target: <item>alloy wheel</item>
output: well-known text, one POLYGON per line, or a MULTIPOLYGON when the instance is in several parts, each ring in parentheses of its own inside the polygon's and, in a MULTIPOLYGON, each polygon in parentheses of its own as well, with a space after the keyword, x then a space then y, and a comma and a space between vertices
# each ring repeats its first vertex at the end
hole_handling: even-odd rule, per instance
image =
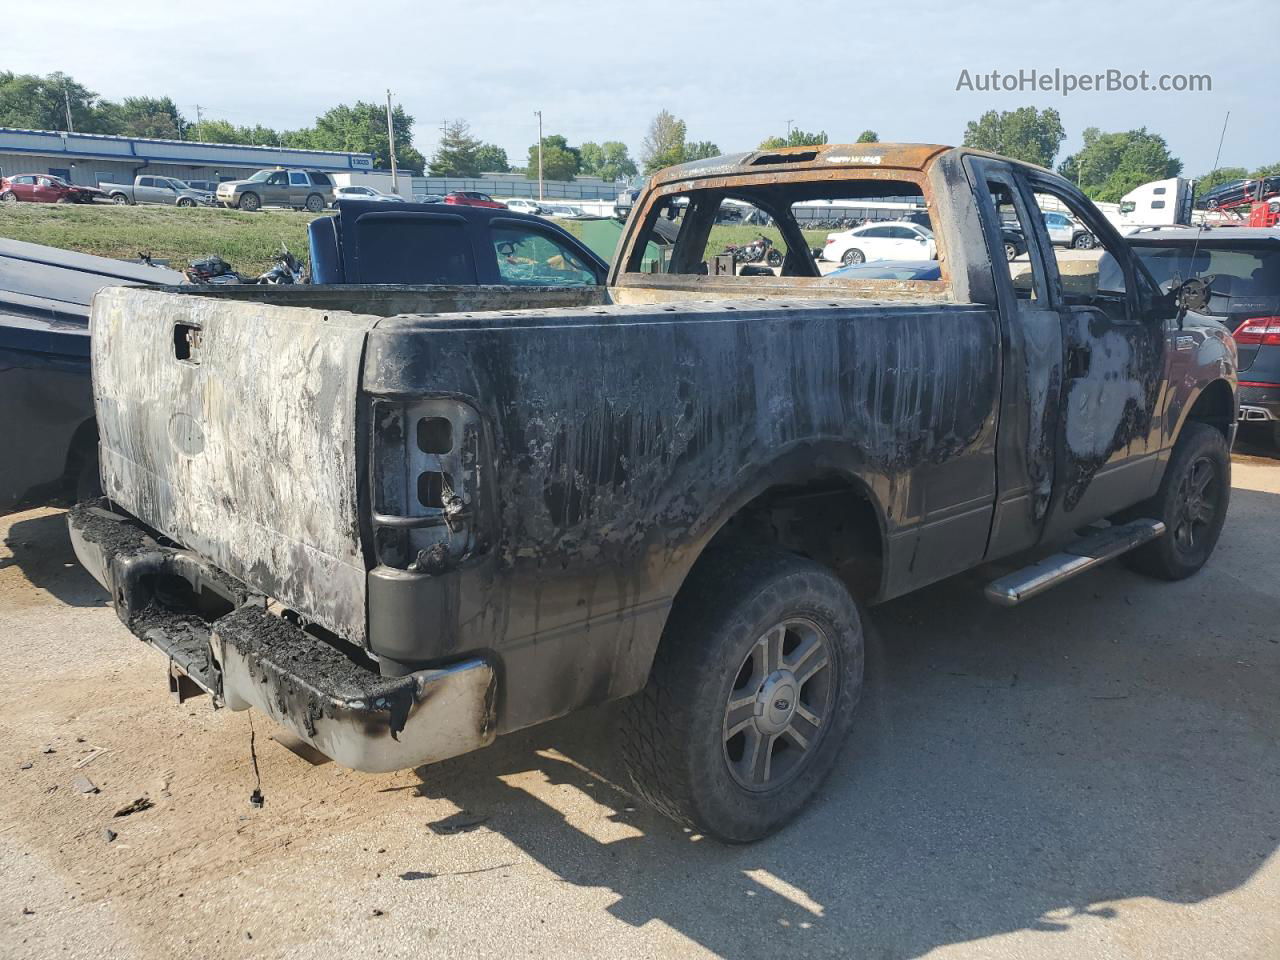
POLYGON ((1177 511, 1172 533, 1177 548, 1183 553, 1193 553, 1203 542, 1205 536, 1211 527, 1218 508, 1220 485, 1212 461, 1207 457, 1201 457, 1194 461, 1180 483, 1176 500, 1177 511))
POLYGON ((836 678, 832 644, 824 631, 810 620, 797 618, 774 625, 755 641, 740 667, 726 701, 723 719, 723 754, 731 774, 738 785, 752 792, 772 790, 798 777, 826 732, 828 719, 833 710, 836 678))

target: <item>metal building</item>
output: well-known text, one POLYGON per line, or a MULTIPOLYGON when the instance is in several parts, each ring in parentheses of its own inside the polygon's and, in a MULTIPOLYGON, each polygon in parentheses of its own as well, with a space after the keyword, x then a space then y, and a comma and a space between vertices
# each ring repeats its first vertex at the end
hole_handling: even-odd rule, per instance
POLYGON ((80 185, 96 185, 102 182, 129 182, 140 172, 179 178, 217 181, 240 178, 256 170, 278 166, 308 168, 334 173, 371 171, 373 164, 370 154, 139 138, 0 127, 0 175, 27 173, 49 173, 80 185))

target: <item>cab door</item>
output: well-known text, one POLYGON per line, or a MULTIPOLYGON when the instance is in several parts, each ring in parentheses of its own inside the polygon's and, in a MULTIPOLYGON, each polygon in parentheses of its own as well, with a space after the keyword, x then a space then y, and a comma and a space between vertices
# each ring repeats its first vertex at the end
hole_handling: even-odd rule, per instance
POLYGON ((37 200, 35 192, 35 177, 31 176, 20 176, 11 179, 11 190, 19 201, 29 202, 33 202, 37 200))
POLYGON ((55 203, 58 200, 59 192, 54 183, 49 177, 36 176, 31 199, 37 202, 55 203))
POLYGON ((1073 531, 1153 495, 1157 484, 1157 457, 1160 445, 1158 407, 1165 376, 1164 318, 1158 315, 1154 289, 1117 232, 1073 186, 1059 179, 1028 171, 1023 173, 1025 192, 1045 216, 1035 218, 1039 243, 1054 254, 1044 257, 1049 298, 1060 318, 1063 358, 1052 504, 1045 533, 1047 539, 1069 536, 1073 531), (1062 205, 1100 241, 1098 249, 1086 251, 1049 247, 1047 224, 1055 217, 1070 223, 1061 213, 1054 215, 1043 208, 1062 205), (1099 258, 1105 250, 1121 269, 1099 274, 1099 258))
POLYGON ((304 206, 308 195, 311 191, 311 185, 307 174, 302 171, 290 171, 288 175, 289 185, 289 191, 288 201, 290 206, 300 207, 304 206))
POLYGON ((264 203, 272 205, 290 205, 291 188, 289 184, 287 172, 282 170, 271 173, 263 184, 262 197, 264 203))

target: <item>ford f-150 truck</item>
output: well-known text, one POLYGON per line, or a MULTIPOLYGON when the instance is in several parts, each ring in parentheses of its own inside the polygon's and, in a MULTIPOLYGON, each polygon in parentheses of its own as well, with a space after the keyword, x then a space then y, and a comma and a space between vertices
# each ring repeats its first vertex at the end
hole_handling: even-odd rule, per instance
POLYGON ((132 184, 102 183, 100 188, 112 202, 120 205, 133 204, 157 204, 183 207, 212 206, 214 202, 212 193, 193 188, 182 180, 165 176, 137 175, 132 184))
MULTIPOLYGON (((177 698, 206 692, 233 709, 259 709, 341 764, 374 772, 416 766, 486 746, 498 735, 622 697, 621 750, 640 794, 678 821, 728 842, 761 838, 796 814, 834 764, 854 718, 863 682, 865 609, 991 560, 1005 560, 986 596, 1009 606, 1115 556, 1166 580, 1193 575, 1210 556, 1227 512, 1236 403, 1236 354, 1224 327, 1193 312, 1206 298, 1202 279, 1162 292, 1112 227, 1074 187, 1050 171, 975 151, 923 145, 855 144, 751 152, 676 166, 655 176, 637 202, 603 287, 388 286, 101 292, 93 303, 92 348, 104 499, 80 503, 68 517, 74 548, 131 631, 167 656, 177 698), (920 201, 929 209, 939 259, 937 280, 823 277, 792 205, 822 199, 920 201), (712 231, 725 202, 761 210, 785 259, 779 268, 721 263, 712 231), (1040 212, 1050 198, 1087 226, 1119 268, 1102 288, 1094 260, 1053 248, 1040 212), (1027 240, 1028 259, 1007 263, 1001 229, 1015 221, 1027 240), (644 254, 656 231, 675 240, 660 262, 644 254)), ((461 273, 475 252, 462 241, 453 250, 461 273)))

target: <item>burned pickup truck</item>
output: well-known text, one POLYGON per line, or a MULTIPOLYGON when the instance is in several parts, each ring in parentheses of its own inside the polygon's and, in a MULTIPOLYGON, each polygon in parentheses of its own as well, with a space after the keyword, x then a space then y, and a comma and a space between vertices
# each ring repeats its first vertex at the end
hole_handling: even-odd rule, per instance
POLYGON ((673 818, 729 842, 761 838, 795 815, 835 763, 861 696, 865 607, 998 558, 1028 557, 986 589, 993 602, 1012 605, 1115 556, 1166 580, 1192 575, 1210 556, 1227 512, 1236 398, 1235 352, 1223 327, 1194 313, 1195 283, 1162 293, 1112 227, 1072 185, 1049 171, 966 149, 861 143, 749 153, 674 167, 654 177, 627 224, 606 287, 346 287, 104 291, 94 302, 92 348, 104 499, 81 503, 68 518, 76 551, 134 633, 169 656, 172 690, 266 713, 339 763, 373 772, 420 765, 482 747, 498 736, 596 703, 623 698, 621 748, 639 792, 673 818), (910 199, 928 209, 938 252, 937 280, 823 277, 792 206, 822 200, 910 199), (745 276, 709 270, 721 205, 753 205, 772 222, 782 267, 745 276), (1105 289, 1078 251, 1055 255, 1041 210, 1066 209, 1090 227, 1118 267, 1105 289), (1027 255, 1007 264, 1001 230, 1015 221, 1027 239, 1027 255), (676 239, 660 262, 644 253, 657 228, 676 239))

